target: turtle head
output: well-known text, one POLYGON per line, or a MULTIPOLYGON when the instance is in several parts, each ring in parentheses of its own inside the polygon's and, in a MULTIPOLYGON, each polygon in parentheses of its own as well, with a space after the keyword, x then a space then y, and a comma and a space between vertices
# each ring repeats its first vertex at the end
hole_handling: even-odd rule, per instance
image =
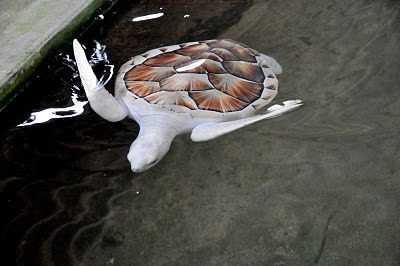
POLYGON ((139 136, 132 144, 129 151, 127 157, 130 162, 131 166, 131 170, 134 172, 142 172, 152 167, 158 163, 165 155, 168 151, 172 140, 170 141, 167 139, 155 134, 146 134, 148 135, 139 136))

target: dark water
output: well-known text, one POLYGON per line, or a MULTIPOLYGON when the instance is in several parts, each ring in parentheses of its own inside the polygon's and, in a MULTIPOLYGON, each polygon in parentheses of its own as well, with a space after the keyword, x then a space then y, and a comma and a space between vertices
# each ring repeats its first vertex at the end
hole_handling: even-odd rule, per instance
MULTIPOLYGON (((194 40, 217 38, 231 38, 271 55, 281 63, 285 72, 280 77, 280 93, 276 102, 300 97, 306 104, 301 109, 279 118, 258 123, 209 142, 192 143, 187 136, 177 137, 165 158, 155 167, 141 174, 131 173, 126 154, 139 129, 136 123, 130 120, 114 123, 105 122, 86 106, 86 111, 80 116, 29 127, 15 128, 16 124, 23 122, 34 108, 60 107, 67 105, 71 95, 71 86, 79 82, 71 79, 73 74, 58 57, 48 72, 44 72, 1 117, 4 122, 0 143, 2 152, 0 156, 1 177, 0 188, 2 263, 30 265, 161 265, 308 265, 317 263, 324 265, 400 265, 400 143, 398 139, 400 131, 400 21, 398 1, 205 1, 140 1, 122 4, 80 40, 88 47, 93 47, 92 38, 106 45, 110 60, 117 68, 131 56, 159 46, 194 40), (163 17, 141 22, 132 22, 133 17, 164 12, 163 17)), ((72 54, 71 47, 65 53, 72 54)))

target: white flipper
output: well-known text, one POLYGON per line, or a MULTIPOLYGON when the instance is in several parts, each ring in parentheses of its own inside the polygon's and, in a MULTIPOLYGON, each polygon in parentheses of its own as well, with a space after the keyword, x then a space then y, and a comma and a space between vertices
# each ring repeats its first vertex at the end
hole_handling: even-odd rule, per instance
POLYGON ((281 74, 282 72, 282 68, 280 64, 273 58, 269 56, 262 54, 260 55, 266 60, 268 64, 271 68, 274 73, 277 74, 281 74))
POLYGON ((93 110, 99 115, 105 119, 111 122, 115 122, 119 121, 123 119, 127 116, 127 111, 124 106, 115 98, 103 87, 98 88, 98 81, 87 59, 84 50, 76 39, 73 42, 73 47, 74 53, 82 83, 84 88, 90 104, 93 110))
POLYGON ((191 139, 195 142, 207 141, 241 128, 245 126, 256 122, 264 119, 268 119, 276 117, 293 110, 299 108, 302 104, 301 100, 291 100, 283 102, 283 105, 274 105, 268 108, 264 114, 257 115, 253 117, 245 118, 238 120, 226 122, 203 124, 198 126, 194 128, 191 135, 191 139))

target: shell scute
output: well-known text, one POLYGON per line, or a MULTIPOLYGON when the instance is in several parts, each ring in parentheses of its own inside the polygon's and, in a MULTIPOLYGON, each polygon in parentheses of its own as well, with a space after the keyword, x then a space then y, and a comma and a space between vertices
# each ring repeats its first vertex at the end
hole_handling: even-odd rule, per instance
POLYGON ((183 55, 190 56, 198 54, 209 51, 211 49, 207 44, 203 43, 199 44, 195 44, 178 50, 176 52, 183 55))
POLYGON ((185 48, 189 46, 195 45, 201 43, 199 42, 187 42, 189 43, 185 43, 178 45, 182 48, 185 48))
POLYGON ((214 90, 209 90, 202 92, 189 92, 189 94, 194 100, 199 108, 205 110, 212 110, 220 112, 229 112, 241 110, 248 105, 245 102, 226 94, 219 91, 220 90, 212 89, 214 90))
POLYGON ((164 53, 157 56, 151 58, 145 61, 144 64, 150 66, 155 67, 170 66, 172 67, 183 63, 190 62, 191 58, 187 56, 180 55, 176 53, 171 52, 169 53, 164 53))
POLYGON ((253 102, 255 100, 259 98, 263 90, 263 86, 262 84, 250 82, 239 78, 229 74, 209 74, 210 81, 214 84, 214 86, 218 89, 225 93, 226 93, 243 101, 249 102, 253 102))
POLYGON ((170 67, 157 67, 159 68, 152 67, 145 65, 138 65, 126 73, 125 77, 125 81, 159 81, 175 74, 174 68, 170 67))
POLYGON ((277 94, 277 90, 264 89, 263 93, 262 91, 261 99, 267 100, 271 101, 277 94))
POLYGON ((127 81, 126 84, 128 88, 128 90, 132 92, 136 95, 140 97, 144 97, 148 95, 156 92, 160 90, 159 82, 143 81, 127 81))
POLYGON ((199 61, 193 61, 195 62, 184 63, 186 64, 179 65, 175 67, 174 68, 176 72, 185 73, 195 73, 206 74, 207 72, 199 61))
POLYGON ((236 56, 230 51, 224 48, 214 48, 210 50, 212 52, 224 60, 241 60, 236 56))
POLYGON ((255 57, 249 50, 241 48, 234 47, 229 50, 239 58, 244 61, 256 63, 257 61, 255 57))
POLYGON ((260 83, 264 81, 265 77, 261 68, 258 64, 255 64, 243 61, 225 61, 222 63, 225 69, 230 73, 239 77, 260 83))
POLYGON ((260 53, 257 51, 251 48, 248 48, 249 51, 255 56, 260 56, 260 53))
POLYGON ((183 73, 179 75, 174 75, 161 81, 160 86, 162 90, 171 91, 187 91, 204 90, 208 90, 214 86, 210 83, 206 74, 183 73))
POLYGON ((220 40, 220 41, 211 42, 209 45, 213 47, 219 48, 223 48, 229 51, 235 55, 238 59, 246 61, 256 63, 257 61, 254 54, 246 47, 242 45, 237 44, 236 42, 224 40, 220 40))
POLYGON ((194 59, 210 59, 214 61, 221 62, 223 61, 223 59, 219 57, 219 56, 214 53, 210 52, 203 52, 203 53, 191 56, 194 59))
POLYGON ((153 49, 151 50, 150 50, 142 54, 142 56, 146 58, 150 58, 158 55, 166 51, 162 51, 161 49, 153 49))
POLYGON ((206 69, 209 73, 224 73, 228 72, 226 70, 220 62, 217 62, 213 60, 209 59, 205 59, 205 61, 202 65, 202 67, 206 69))
POLYGON ((233 44, 233 42, 232 41, 224 40, 210 40, 208 43, 208 45, 212 47, 223 48, 228 48, 232 46, 233 44))
POLYGON ((198 109, 197 108, 196 104, 193 99, 189 97, 188 93, 186 92, 179 91, 173 92, 160 91, 145 97, 145 100, 153 104, 170 105, 179 105, 184 106, 192 110, 198 109))

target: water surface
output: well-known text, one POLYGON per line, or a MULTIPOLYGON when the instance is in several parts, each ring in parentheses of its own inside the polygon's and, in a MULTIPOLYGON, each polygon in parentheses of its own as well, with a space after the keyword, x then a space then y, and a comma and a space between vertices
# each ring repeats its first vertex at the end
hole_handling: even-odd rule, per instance
POLYGON ((276 119, 255 124, 209 142, 192 143, 188 136, 180 136, 173 142, 170 152, 157 166, 141 174, 132 174, 126 156, 130 144, 138 134, 138 124, 127 119, 119 123, 110 123, 101 119, 87 105, 83 115, 30 127, 16 128, 12 126, 24 121, 33 109, 68 105, 71 94, 72 72, 59 62, 37 81, 6 111, 7 129, 1 138, 1 244, 8 264, 103 265, 222 265, 308 265, 316 263, 326 265, 399 265, 400 211, 400 143, 398 139, 400 131, 400 61, 399 2, 386 0, 376 1, 234 1, 205 1, 140 1, 125 5, 122 12, 105 14, 105 22, 80 39, 88 47, 94 47, 92 40, 96 39, 107 46, 109 59, 117 68, 131 57, 154 47, 194 40, 217 38, 231 38, 274 57, 281 63, 284 71, 280 76, 280 93, 276 102, 299 97, 306 103, 301 109, 276 119), (134 22, 133 18, 158 13, 165 14, 154 19, 134 22))

